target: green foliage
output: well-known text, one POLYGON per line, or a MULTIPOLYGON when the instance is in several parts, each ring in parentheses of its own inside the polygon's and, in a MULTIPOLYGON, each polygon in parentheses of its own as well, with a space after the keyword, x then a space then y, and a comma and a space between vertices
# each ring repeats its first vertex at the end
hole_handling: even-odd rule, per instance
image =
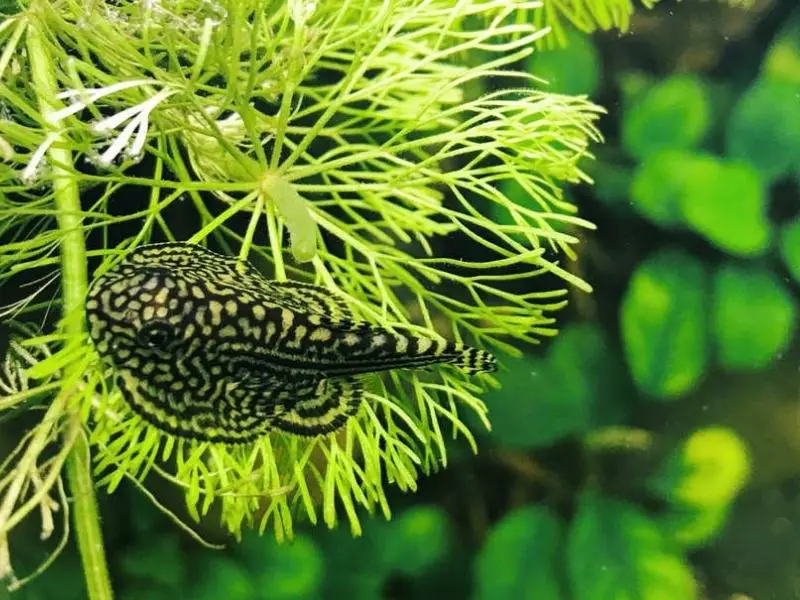
POLYGON ((606 497, 590 489, 581 496, 577 515, 570 531, 567 549, 567 564, 574 600, 691 600, 697 597, 696 585, 692 573, 678 549, 664 534, 656 523, 631 504, 606 497))
MULTIPOLYGON (((541 40, 540 44, 551 47, 562 46, 567 43, 567 32, 573 27, 586 34, 599 30, 604 31, 616 29, 623 33, 628 31, 632 16, 637 8, 641 7, 649 9, 655 6, 660 0, 603 0, 543 0, 544 10, 533 10, 529 16, 538 27, 550 27, 553 34, 541 40)), ((753 0, 719 0, 732 6, 747 7, 753 5, 753 0)))
MULTIPOLYGON (((192 598, 198 600, 218 600, 222 598, 229 600, 254 600, 258 597, 256 593, 256 583, 241 563, 223 556, 207 557, 198 564, 193 565, 193 572, 197 574, 193 577, 190 592, 192 598)), ((268 594, 263 598, 270 598, 268 594)))
MULTIPOLYGON (((520 227, 525 227, 526 219, 525 214, 536 213, 541 209, 541 200, 534 195, 516 180, 506 180, 499 186, 499 190, 509 203, 491 203, 488 214, 499 227, 506 227, 509 231, 509 236, 521 243, 526 243, 526 232, 520 227)), ((569 213, 574 212, 574 206, 569 199, 564 198, 562 204, 546 217, 541 218, 535 227, 543 227, 567 235, 570 224, 569 213), (565 215, 566 219, 562 221, 558 215, 565 215)))
POLYGON ((647 157, 635 171, 630 192, 638 212, 663 227, 690 228, 724 251, 743 256, 759 255, 766 251, 770 243, 771 226, 767 218, 768 198, 759 174, 748 165, 724 160, 705 153, 675 150, 663 150, 647 157))
MULTIPOLYGON (((633 382, 646 397, 666 400, 687 396, 704 400, 697 386, 702 379, 723 376, 722 370, 748 371, 752 375, 779 360, 796 341, 798 298, 773 269, 772 253, 779 251, 789 272, 800 281, 800 220, 780 224, 770 213, 772 184, 797 174, 800 145, 798 90, 800 23, 796 18, 786 25, 766 56, 759 78, 747 87, 726 121, 710 117, 727 114, 714 85, 734 97, 738 91, 727 83, 675 77, 659 84, 638 73, 620 75, 626 113, 622 117, 622 147, 605 151, 606 159, 588 170, 597 180, 596 195, 618 215, 631 216, 630 209, 660 228, 645 244, 658 246, 636 269, 623 296, 620 319, 623 348, 633 382), (692 234, 712 244, 714 251, 697 244, 698 254, 668 249, 691 240, 692 234), (702 252, 720 262, 713 272, 705 268, 702 252), (629 180, 629 198, 621 191, 629 180)), ((735 499, 747 483, 751 467, 748 448, 733 430, 714 426, 685 431, 686 440, 669 450, 656 469, 645 478, 645 488, 659 499, 658 508, 635 519, 652 543, 650 550, 624 556, 648 556, 642 563, 667 565, 660 571, 678 573, 673 585, 663 581, 648 592, 610 580, 609 571, 617 573, 625 562, 614 557, 580 577, 591 590, 584 592, 586 598, 692 598, 695 594, 685 562, 686 552, 712 543, 726 524, 735 499)), ((618 542, 633 505, 620 503, 604 495, 616 508, 603 531, 610 546, 618 542)), ((594 449, 615 438, 613 430, 594 432, 584 440, 594 449)), ((583 561, 611 554, 608 549, 574 553, 583 561)), ((630 218, 622 231, 636 230, 638 221, 630 218)), ((643 583, 649 579, 643 570, 630 579, 643 583)), ((571 540, 582 519, 581 510, 570 531, 571 540)), ((730 406, 730 422, 736 421, 736 408, 730 406)), ((616 441, 623 446, 628 438, 619 433, 616 441)))
POLYGON ((423 582, 440 568, 444 568, 446 581, 451 580, 443 562, 455 549, 450 540, 452 525, 448 516, 440 507, 422 505, 407 509, 390 522, 372 521, 363 538, 355 539, 337 532, 331 532, 322 538, 322 548, 326 561, 326 575, 322 595, 326 598, 352 598, 356 600, 378 600, 387 582, 398 578, 415 589, 425 587, 423 582))
MULTIPOLYGON (((530 91, 534 76, 552 80, 552 90, 568 94, 594 92, 601 78, 593 43, 564 29, 626 28, 631 0, 545 0, 544 4, 498 0, 457 3, 488 30, 461 28, 450 1, 423 3, 336 3, 231 3, 231 22, 270 30, 268 48, 225 21, 210 26, 164 27, 145 50, 108 25, 110 13, 90 13, 98 32, 68 37, 90 47, 103 41, 107 62, 128 58, 129 77, 157 77, 145 85, 115 89, 116 77, 68 52, 54 64, 79 65, 74 73, 58 73, 59 86, 81 103, 88 87, 108 93, 68 116, 53 149, 45 127, 0 125, 0 152, 40 186, 16 205, 5 200, 20 184, 0 181, 0 232, 37 231, 35 248, 20 241, 0 249, 0 279, 41 266, 58 268, 62 235, 50 217, 52 169, 62 164, 50 150, 72 147, 75 160, 106 155, 125 132, 96 136, 97 122, 160 100, 143 119, 146 160, 136 166, 137 180, 151 194, 129 237, 118 247, 92 248, 105 269, 118 253, 158 235, 206 238, 280 276, 316 281, 349 298, 360 314, 395 327, 437 329, 506 350, 556 334, 552 315, 565 304, 565 291, 538 288, 534 276, 547 273, 581 285, 570 261, 582 222, 564 182, 581 182, 597 109, 579 100, 530 91), (471 84, 487 82, 512 64, 524 64, 526 73, 508 73, 518 89, 465 98, 471 84), (472 240, 482 263, 437 254, 454 231, 472 240), (191 218, 173 223, 165 209, 185 196, 191 218), (532 45, 568 40, 566 50, 528 54, 532 45), (529 26, 534 22, 555 24, 555 35, 544 37, 529 26), (40 148, 46 169, 28 169, 40 148), (252 68, 251 56, 262 56, 265 71, 252 68), (463 56, 485 58, 467 70, 463 56), (262 21, 243 16, 263 8, 262 21)), ((241 544, 214 554, 137 514, 129 525, 134 539, 115 562, 122 598, 261 600, 496 598, 603 600, 691 600, 698 595, 687 552, 717 537, 750 473, 749 453, 735 432, 715 427, 686 432, 686 441, 668 446, 662 432, 620 427, 653 408, 636 398, 671 400, 692 392, 708 369, 711 324, 718 362, 730 368, 759 368, 777 356, 792 334, 796 299, 765 266, 726 263, 710 278, 699 258, 661 246, 635 269, 619 311, 623 357, 604 327, 591 321, 568 326, 538 355, 504 361, 500 388, 482 397, 479 385, 435 373, 376 380, 365 410, 341 439, 311 446, 278 436, 235 450, 166 441, 146 427, 132 427, 122 404, 81 346, 50 356, 64 337, 15 341, 15 356, 47 378, 0 397, 0 409, 27 397, 77 385, 85 394, 79 428, 90 428, 103 484, 110 486, 156 474, 177 485, 194 520, 218 516, 224 529, 245 535, 241 544), (411 506, 385 522, 398 491, 414 491, 420 476, 454 462, 448 439, 475 444, 466 424, 482 428, 486 406, 493 426, 488 440, 544 477, 531 482, 516 471, 492 489, 480 482, 465 493, 445 491, 468 519, 453 519, 437 504, 411 506), (620 491, 598 465, 608 449, 635 464, 620 491), (578 457, 560 462, 553 474, 528 450, 554 446, 578 457), (480 550, 471 543, 472 526, 487 519, 488 537, 480 550), (64 365, 90 377, 58 382, 64 365), (349 521, 352 532, 311 526, 349 521), (495 507, 518 506, 491 524, 495 507), (636 501, 643 495, 660 502, 646 511, 636 501), (667 456, 652 468, 654 452, 667 456)), ((748 160, 716 157, 704 143, 713 143, 709 84, 682 75, 656 85, 631 77, 622 134, 630 162, 596 164, 597 192, 622 215, 628 206, 672 234, 698 233, 721 253, 754 256, 771 249, 765 180, 748 160)), ((74 230, 104 239, 118 224, 116 191, 131 184, 127 170, 137 161, 117 147, 117 163, 97 165, 99 176, 70 169, 69 178, 101 195, 74 230)), ((800 280, 800 219, 781 230, 780 249, 790 271, 800 280)), ((0 32, 5 47, 0 72, 23 69, 28 55, 14 50, 25 31, 8 26, 0 32)), ((792 79, 787 45, 763 72, 792 79)), ((48 461, 34 467, 24 485, 37 490, 48 461)), ((74 553, 68 568, 52 572, 64 582, 80 573, 74 553)), ((58 423, 67 404, 54 402, 46 422, 58 423)), ((473 478, 473 462, 462 470, 442 484, 473 478)), ((45 122, 25 92, 23 113, 45 122)), ((498 479, 504 474, 490 453, 482 461, 498 479)), ((56 586, 33 598, 71 597, 56 586)), ((74 30, 84 3, 69 3, 74 30)), ((14 76, 8 90, 25 90, 25 82, 14 76)), ((4 523, 0 530, 0 573, 4 558, 4 523)), ((63 428, 45 431, 49 440, 64 435, 63 428)))
POLYGON ((741 256, 752 256, 764 253, 770 244, 771 228, 767 218, 768 199, 760 175, 747 165, 711 159, 704 177, 692 180, 692 192, 681 198, 682 213, 688 225, 715 245, 729 253, 741 256))
POLYGON ((629 210, 630 198, 629 192, 635 174, 631 167, 604 161, 596 161, 587 166, 587 174, 594 180, 594 195, 598 200, 619 213, 624 213, 629 210))
POLYGON ((151 532, 140 538, 140 544, 129 549, 123 557, 121 568, 125 575, 127 598, 172 598, 252 600, 308 600, 319 596, 324 577, 324 558, 316 544, 305 535, 299 535, 290 543, 279 545, 274 539, 248 535, 233 553, 202 553, 195 544, 179 549, 179 534, 174 530, 160 534, 151 532))
POLYGON ((715 273, 713 285, 712 324, 716 346, 717 359, 722 366, 736 370, 754 370, 766 367, 787 348, 793 339, 797 321, 795 300, 776 275, 764 268, 726 264, 715 273))
POLYGON ((561 554, 565 538, 563 522, 548 509, 537 506, 528 506, 510 512, 493 527, 475 562, 474 570, 475 588, 473 600, 560 600, 563 596, 560 574, 561 554))
POLYGON ((789 271, 797 282, 800 283, 800 217, 785 226, 781 233, 780 240, 780 250, 785 264, 789 271))
POLYGON ((326 573, 322 597, 327 598, 351 598, 355 600, 379 600, 388 573, 383 568, 380 559, 381 542, 386 530, 385 525, 374 520, 370 522, 363 538, 355 538, 339 531, 330 532, 321 537, 321 545, 326 557, 326 573))
POLYGON ((145 585, 137 585, 126 587, 120 596, 120 600, 175 600, 176 596, 175 592, 162 588, 145 585))
POLYGON ((649 88, 645 94, 635 100, 623 113, 622 132, 622 145, 633 156, 639 159, 645 159, 662 149, 687 149, 697 146, 702 140, 708 129, 710 121, 710 110, 708 94, 701 80, 687 76, 674 76, 649 88))
MULTIPOLYGON (((598 29, 605 30, 616 28, 624 32, 628 29, 631 15, 634 11, 634 2, 630 0, 543 0, 544 10, 530 11, 528 18, 533 20, 534 24, 541 28, 548 27, 552 28, 552 34, 540 41, 540 45, 552 48, 567 45, 569 31, 574 28, 585 34, 591 33, 598 29)), ((641 3, 647 7, 653 6, 658 0, 645 0, 641 3)))
POLYGON ((674 506, 665 514, 660 517, 659 524, 668 537, 684 549, 689 550, 709 545, 717 538, 724 527, 731 512, 731 505, 699 507, 686 507, 674 506))
POLYGON ((623 363, 616 351, 599 328, 590 324, 569 326, 554 340, 544 358, 527 356, 507 362, 507 371, 499 375, 503 388, 488 392, 485 399, 492 423, 491 437, 501 446, 511 448, 528 448, 546 446, 562 438, 585 433, 600 426, 619 422, 624 419, 626 399, 629 395, 623 363))
POLYGON ((768 183, 792 173, 800 166, 800 104, 797 99, 800 92, 800 83, 768 78, 757 80, 744 92, 734 108, 726 132, 726 147, 729 155, 750 164, 761 173, 768 183))
POLYGON ((581 407, 571 405, 558 399, 554 402, 548 392, 551 381, 544 375, 543 360, 526 356, 506 361, 506 371, 501 375, 502 389, 488 391, 485 400, 492 424, 491 436, 504 445, 510 447, 528 447, 550 442, 573 430, 576 421, 580 420, 581 407))
MULTIPOLYGON (((635 72, 618 75, 626 109, 621 119, 621 148, 606 149, 588 173, 596 179, 595 196, 613 211, 612 234, 634 232, 635 243, 653 253, 637 266, 625 292, 619 315, 624 352, 635 386, 649 398, 670 399, 689 396, 705 405, 705 395, 714 396, 715 383, 699 389, 701 379, 717 381, 729 370, 745 371, 754 383, 767 374, 759 372, 796 351, 798 301, 796 289, 774 264, 779 252, 788 272, 800 283, 800 218, 784 224, 785 206, 792 212, 791 197, 770 197, 773 189, 783 196, 787 188, 774 186, 800 174, 800 13, 795 13, 772 43, 756 80, 749 83, 678 77, 654 84, 652 77, 635 72), (638 236, 638 215, 657 225, 659 230, 644 229, 648 236, 638 236), (672 250, 677 243, 696 248, 696 254, 672 250), (703 266, 709 256, 718 265, 712 273, 703 266)), ((734 430, 711 426, 692 430, 698 421, 708 423, 706 416, 686 417, 687 404, 676 405, 687 439, 667 452, 665 460, 645 479, 648 492, 657 496, 660 508, 647 515, 653 540, 660 531, 665 550, 676 557, 715 541, 727 522, 735 499, 747 482, 751 467, 748 449, 734 430)), ((593 433, 584 439, 590 448, 627 444, 629 436, 609 430, 593 433)), ((592 590, 587 597, 647 598, 647 593, 621 589, 610 582, 607 593, 592 590)), ((664 583, 664 598, 690 597, 688 590, 672 590, 664 583)), ((725 422, 735 423, 741 418, 733 404, 726 411, 725 422)), ((602 585, 605 571, 581 579, 602 585)), ((610 535, 626 528, 617 521, 605 530, 610 535)), ((670 422, 670 408, 659 409, 658 417, 670 422)), ((610 557, 607 567, 613 570, 619 562, 610 557)), ((638 489, 635 469, 629 483, 638 489)))
MULTIPOLYGON (((58 557, 44 575, 32 580, 30 584, 14 592, 6 591, 5 585, 0 585, 0 599, 5 600, 51 600, 55 598, 62 600, 86 600, 87 592, 81 568, 80 559, 72 546, 58 557)), ((0 584, 8 583, 4 581, 0 584)))
POLYGON ((173 532, 160 533, 154 531, 147 534, 149 543, 145 546, 138 546, 125 553, 121 558, 120 570, 128 578, 154 584, 177 592, 187 580, 187 569, 178 538, 173 532))
POLYGON ((733 500, 748 478, 749 470, 749 462, 747 450, 737 435, 727 429, 715 427, 695 431, 664 463, 657 473, 651 479, 651 488, 658 492, 662 497, 675 504, 698 509, 711 509, 725 507, 733 500))
POLYGON ((535 52, 526 62, 526 70, 537 77, 544 79, 548 82, 547 89, 555 93, 574 95, 593 95, 597 88, 601 77, 601 67, 599 55, 591 39, 570 29, 566 36, 567 43, 564 47, 535 52))
POLYGON ((787 20, 783 28, 774 39, 762 63, 762 76, 769 79, 780 80, 800 85, 800 12, 795 12, 794 16, 787 20))
POLYGON ((732 501, 747 481, 750 469, 750 461, 747 450, 738 436, 728 429, 713 427, 696 431, 666 459, 659 469, 648 481, 649 488, 669 502, 669 506, 665 514, 660 517, 663 530, 680 545, 694 547, 711 541, 724 524, 732 501))
POLYGON ((621 330, 625 354, 633 379, 639 389, 655 399, 670 400, 681 396, 693 388, 705 371, 708 355, 707 309, 709 300, 705 269, 701 263, 684 252, 668 250, 656 253, 639 266, 632 277, 621 306, 621 330))
POLYGON ((19 11, 20 7, 17 0, 0 0, 0 15, 10 15, 15 13, 19 11))
POLYGON ((406 511, 398 518, 389 523, 380 550, 380 559, 383 566, 387 571, 411 577, 420 576, 437 564, 449 552, 450 540, 449 523, 447 517, 439 508, 432 506, 417 506, 406 511))
POLYGON ((304 535, 297 537, 288 544, 281 544, 269 539, 261 539, 251 535, 249 543, 243 544, 241 548, 237 549, 240 554, 244 553, 245 564, 249 567, 257 597, 266 600, 301 600, 315 597, 320 591, 324 577, 324 564, 322 555, 313 540, 304 535))
POLYGON ((541 506, 527 506, 511 511, 492 529, 474 565, 475 600, 488 598, 575 599, 690 600, 697 597, 697 585, 683 553, 683 547, 693 547, 712 539, 724 523, 730 505, 749 475, 749 455, 737 436, 727 429, 709 428, 697 431, 671 453, 647 480, 648 488, 666 502, 666 508, 657 515, 648 515, 632 503, 615 498, 588 485, 580 495, 576 514, 568 526, 548 509, 541 506), (562 578, 566 566, 567 582, 562 578))
POLYGON ((639 213, 663 227, 684 226, 683 206, 688 206, 695 202, 705 202, 704 198, 695 193, 698 182, 702 182, 716 167, 716 160, 708 155, 678 150, 663 150, 652 154, 639 164, 634 173, 630 188, 630 197, 639 213))
MULTIPOLYGON (((528 1, 409 2, 265 1, 90 4, 69 0, 30 4, 0 25, 0 95, 5 101, 0 127, 0 284, 24 293, 14 304, 0 307, 0 316, 38 324, 50 313, 66 317, 62 323, 48 322, 41 339, 28 331, 17 343, 34 349, 15 359, 13 373, 26 368, 29 379, 0 398, 3 417, 25 413, 30 396, 49 399, 30 435, 22 440, 13 461, 0 461, 0 576, 14 575, 6 539, 16 525, 39 509, 48 522, 64 462, 78 456, 87 493, 76 495, 83 508, 92 508, 88 453, 72 452, 76 440, 90 442, 97 486, 111 492, 127 481, 143 488, 155 472, 184 493, 189 520, 215 519, 236 538, 252 527, 282 540, 293 537, 296 521, 346 526, 357 536, 364 514, 391 515, 386 489, 415 490, 419 479, 448 463, 446 439, 455 435, 477 451, 475 436, 465 423, 468 413, 487 425, 481 395, 491 379, 476 380, 448 369, 424 372, 404 370, 371 379, 361 409, 338 434, 306 438, 273 432, 246 444, 231 446, 175 437, 153 427, 132 410, 107 367, 86 340, 84 305, 88 281, 143 243, 177 239, 203 244, 256 265, 269 278, 317 283, 343 299, 359 318, 399 331, 435 333, 508 354, 555 332, 553 313, 564 307, 568 284, 590 289, 571 269, 578 229, 592 227, 564 197, 563 185, 586 179, 578 164, 599 137, 595 122, 603 110, 584 99, 536 90, 531 74, 517 70, 543 32, 516 17, 539 4, 528 1), (550 276, 563 283, 540 296, 508 294, 507 270, 525 284, 550 276), (502 71, 507 87, 469 98, 470 84, 490 79, 502 71), (466 261, 449 245, 455 233, 469 239, 476 260, 466 261), (511 223, 499 226, 476 206, 496 205, 510 214, 511 223), (532 201, 507 198, 500 190, 513 181, 532 201), (61 289, 52 303, 39 303, 39 293, 61 289), (473 52, 483 57, 468 67, 462 59, 473 52), (46 271, 42 287, 20 285, 40 277, 46 271), (29 489, 40 490, 34 502, 25 497, 29 489)), ((223 575, 241 596, 251 592, 230 564, 223 575)), ((100 537, 96 519, 87 519, 81 532, 100 537)))

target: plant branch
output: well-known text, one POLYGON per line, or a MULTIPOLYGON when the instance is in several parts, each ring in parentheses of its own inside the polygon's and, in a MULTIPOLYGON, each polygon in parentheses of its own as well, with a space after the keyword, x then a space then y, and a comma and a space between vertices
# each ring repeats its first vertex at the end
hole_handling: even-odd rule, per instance
MULTIPOLYGON (((71 343, 79 343, 85 336, 83 306, 88 284, 87 279, 86 251, 80 220, 80 200, 77 182, 69 170, 73 154, 58 140, 47 150, 52 168, 53 199, 58 212, 57 221, 62 234, 61 244, 64 329, 71 343)), ((96 499, 92 482, 89 444, 83 435, 77 435, 67 462, 68 478, 73 496, 75 529, 85 574, 89 600, 111 600, 113 596, 105 556, 96 499)), ((28 28, 27 47, 31 67, 32 83, 37 95, 42 113, 47 116, 56 110, 55 102, 58 86, 41 24, 33 21, 28 28)), ((70 423, 68 430, 81 426, 78 403, 70 402, 72 409, 69 415, 70 423)), ((74 373, 64 372, 62 381, 72 381, 74 373)), ((54 130, 58 130, 60 123, 53 123, 54 130)))

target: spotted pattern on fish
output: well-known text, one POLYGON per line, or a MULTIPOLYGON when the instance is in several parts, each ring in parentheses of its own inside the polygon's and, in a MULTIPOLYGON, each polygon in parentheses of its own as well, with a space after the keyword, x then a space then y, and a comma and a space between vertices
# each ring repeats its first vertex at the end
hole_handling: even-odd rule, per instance
POLYGON ((130 253, 124 261, 92 282, 86 302, 90 336, 99 354, 112 365, 124 397, 133 410, 156 427, 177 436, 228 443, 244 442, 274 430, 311 437, 337 430, 356 412, 364 396, 361 375, 393 369, 426 367, 438 363, 450 363, 470 373, 496 370, 495 357, 485 351, 430 337, 402 335, 354 318, 345 300, 322 287, 300 282, 267 280, 253 266, 186 242, 141 246, 130 253))

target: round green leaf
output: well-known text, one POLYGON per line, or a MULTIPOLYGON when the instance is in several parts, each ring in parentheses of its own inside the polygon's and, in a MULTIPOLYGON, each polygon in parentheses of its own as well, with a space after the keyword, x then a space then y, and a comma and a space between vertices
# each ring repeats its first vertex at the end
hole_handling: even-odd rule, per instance
POLYGON ((563 596, 557 573, 563 539, 563 526, 559 519, 543 507, 530 506, 509 512, 491 531, 475 563, 475 600, 560 600, 563 596))
POLYGON ((716 538, 724 526, 730 511, 728 505, 721 506, 702 507, 674 507, 659 518, 662 529, 669 538, 684 548, 693 549, 705 545, 716 538))
POLYGON ((784 228, 781 234, 780 247, 782 258, 788 269, 796 281, 800 284, 800 217, 784 228))
POLYGON ((636 170, 631 184, 630 195, 637 211, 655 223, 664 226, 679 225, 683 223, 682 205, 687 197, 695 198, 693 191, 717 168, 717 160, 707 155, 677 150, 663 150, 652 154, 645 159, 636 170))
POLYGON ((293 541, 283 544, 278 544, 273 540, 263 539, 267 550, 263 554, 263 563, 255 572, 255 586, 258 592, 258 597, 267 600, 300 600, 315 597, 321 586, 324 574, 324 564, 322 556, 313 541, 305 536, 297 536, 293 541))
POLYGON ((640 103, 651 89, 656 81, 655 77, 650 74, 643 71, 624 71, 616 74, 616 84, 622 95, 625 106, 632 106, 640 103))
POLYGON ((174 590, 181 587, 186 578, 186 566, 183 560, 184 555, 180 548, 179 537, 174 534, 151 534, 144 538, 147 542, 132 547, 122 555, 120 564, 121 570, 126 576, 156 583, 174 590))
POLYGON ((9 16, 18 13, 20 9, 19 3, 15 0, 0 0, 0 15, 9 16))
POLYGON ((711 427, 696 431, 670 456, 648 483, 651 489, 672 503, 689 507, 706 509, 725 506, 729 504, 747 481, 750 469, 748 452, 744 444, 734 432, 721 427, 711 427))
POLYGON ((659 526, 630 504, 605 497, 590 490, 582 495, 576 517, 569 533, 567 548, 567 564, 572 596, 576 600, 691 600, 697 597, 696 585, 691 572, 681 555, 663 534, 659 526))
POLYGON ((765 269, 728 264, 718 270, 714 278, 713 309, 712 320, 718 361, 725 367, 738 370, 754 370, 767 366, 788 347, 794 337, 796 322, 795 300, 776 275, 765 269))
POLYGON ((746 483, 750 470, 750 460, 745 446, 734 432, 717 426, 697 431, 668 458, 657 472, 648 482, 648 487, 671 503, 660 519, 664 531, 680 545, 691 548, 705 544, 714 538, 725 524, 732 501, 746 483))
POLYGON ((747 165, 724 161, 711 161, 703 172, 703 177, 694 179, 690 192, 681 196, 681 209, 684 219, 690 227, 722 249, 735 255, 748 256, 763 254, 770 246, 771 228, 767 216, 768 198, 759 174, 747 165))
POLYGON ((629 167, 599 160, 586 161, 586 166, 582 169, 594 180, 593 191, 593 196, 606 205, 610 207, 624 209, 629 206, 629 192, 634 174, 629 167))
POLYGON ((774 39, 762 64, 762 72, 765 77, 772 79, 777 79, 800 84, 800 13, 797 14, 785 24, 781 31, 774 39))
MULTIPOLYGON (((88 596, 82 563, 78 553, 72 545, 62 552, 46 571, 44 576, 32 578, 22 589, 13 594, 6 591, 7 580, 0 582, 0 600, 86 600, 88 596)), ((23 573, 30 573, 41 564, 42 556, 42 548, 37 544, 26 545, 22 544, 15 551, 13 566, 23 573)), ((32 540, 39 540, 35 537, 31 536, 32 540)), ((157 600, 159 596, 153 595, 157 600)))
POLYGON ((374 518, 364 523, 364 537, 354 538, 347 528, 340 527, 330 531, 317 531, 314 536, 323 551, 325 566, 324 585, 320 598, 346 598, 354 600, 381 600, 384 583, 389 575, 382 562, 380 554, 384 539, 388 532, 389 523, 380 518, 374 518))
POLYGON ((545 89, 550 92, 569 95, 592 95, 596 90, 599 82, 601 66, 598 53, 590 37, 570 30, 567 36, 567 45, 553 49, 538 50, 531 55, 526 64, 526 71, 537 77, 547 80, 548 84, 545 89))
POLYGON ((706 89, 698 78, 686 76, 674 76, 650 88, 644 95, 633 102, 623 115, 622 132, 622 142, 625 149, 634 157, 643 159, 658 151, 666 149, 685 149, 693 147, 702 141, 709 124, 709 103, 706 89))
POLYGON ((703 374, 706 366, 708 339, 706 314, 708 302, 706 275, 703 266, 691 256, 675 251, 662 251, 645 261, 634 274, 623 299, 621 309, 621 331, 625 354, 633 379, 639 389, 655 398, 662 399, 676 398, 691 390, 703 374))
POLYGON ((544 359, 526 357, 506 362, 507 370, 500 375, 503 388, 488 393, 485 398, 492 426, 491 435, 501 446, 519 448, 547 446, 564 437, 581 433, 600 426, 620 422, 625 414, 625 402, 630 396, 622 361, 597 327, 586 324, 569 326, 556 337, 544 359))
POLYGON ((742 96, 734 108, 727 128, 726 139, 727 152, 733 157, 747 162, 760 172, 766 181, 770 182, 787 174, 797 167, 800 154, 800 84, 776 79, 764 78, 756 81, 742 96))
POLYGON ((243 566, 236 562, 223 556, 214 556, 214 557, 193 568, 193 584, 189 596, 194 600, 218 600, 222 597, 226 600, 254 600, 258 597, 255 590, 253 579, 243 566))
POLYGON ((547 355, 546 368, 553 383, 553 395, 570 406, 581 407, 576 417, 574 433, 581 433, 607 425, 618 424, 624 420, 628 400, 632 395, 624 363, 616 348, 612 347, 600 327, 590 323, 572 324, 561 331, 554 341, 547 355))
MULTIPOLYGON (((114 596, 119 600, 174 600, 176 597, 176 591, 169 588, 154 587, 153 585, 130 585, 121 589, 120 593, 114 596)), ((23 600, 38 600, 26 596, 23 600)), ((48 596, 43 600, 49 600, 55 596, 48 596)), ((61 593, 57 597, 61 598, 61 593)))
POLYGON ((587 408, 580 397, 561 398, 555 390, 558 383, 548 371, 544 360, 531 357, 524 357, 504 362, 506 369, 498 376, 503 386, 500 390, 491 390, 484 399, 488 408, 492 428, 490 435, 501 446, 511 448, 525 448, 545 446, 582 428, 588 419, 587 408))
POLYGON ((447 554, 449 547, 449 519, 442 509, 432 506, 417 506, 406 511, 399 517, 390 522, 388 529, 381 539, 381 561, 387 570, 410 576, 416 576, 422 574, 442 559, 447 554))

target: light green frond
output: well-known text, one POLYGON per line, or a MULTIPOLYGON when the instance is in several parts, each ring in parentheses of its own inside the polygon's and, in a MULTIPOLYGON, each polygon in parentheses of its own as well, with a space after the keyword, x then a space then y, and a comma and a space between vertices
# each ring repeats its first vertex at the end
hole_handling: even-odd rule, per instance
MULTIPOLYGON (((623 33, 629 30, 631 18, 638 9, 650 9, 660 2, 673 2, 682 0, 542 0, 542 9, 529 11, 526 15, 518 14, 518 18, 528 20, 540 28, 551 28, 551 33, 542 39, 540 46, 550 47, 567 45, 566 28, 571 26, 583 33, 588 34, 598 30, 605 31, 616 29, 623 33)), ((716 0, 734 6, 746 8, 752 5, 753 0, 716 0)), ((705 0, 689 0, 693 1, 707 1, 705 0)))

